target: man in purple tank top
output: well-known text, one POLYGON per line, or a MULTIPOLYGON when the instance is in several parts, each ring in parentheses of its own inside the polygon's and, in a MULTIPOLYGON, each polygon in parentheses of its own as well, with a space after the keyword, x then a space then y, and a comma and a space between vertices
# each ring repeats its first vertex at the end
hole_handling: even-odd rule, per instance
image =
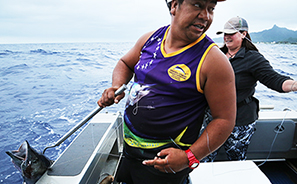
POLYGON ((105 90, 98 102, 99 106, 104 107, 120 101, 125 94, 114 97, 115 91, 123 84, 127 84, 135 76, 129 92, 124 115, 124 156, 121 162, 118 173, 118 181, 128 184, 162 184, 166 183, 177 184, 182 184, 186 182, 190 172, 198 166, 200 160, 208 155, 222 145, 230 134, 234 127, 236 110, 236 102, 234 73, 230 64, 227 59, 217 46, 205 33, 211 24, 214 16, 214 9, 218 1, 225 0, 167 0, 167 4, 170 10, 171 18, 171 24, 145 34, 138 40, 131 50, 120 59, 114 69, 112 79, 112 87, 105 90), (199 138, 199 131, 201 127, 205 109, 208 105, 214 118, 199 138))

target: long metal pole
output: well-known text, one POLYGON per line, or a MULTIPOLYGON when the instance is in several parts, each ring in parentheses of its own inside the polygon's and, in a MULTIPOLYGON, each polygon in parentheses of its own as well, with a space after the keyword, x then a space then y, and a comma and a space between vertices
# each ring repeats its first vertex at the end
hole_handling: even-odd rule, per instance
MULTIPOLYGON (((104 108, 102 107, 98 107, 94 110, 81 121, 74 127, 69 131, 53 145, 51 146, 46 147, 43 151, 43 155, 48 148, 52 148, 58 146, 63 142, 70 136, 75 132, 82 126, 92 118, 99 112, 104 108)), ((124 92, 127 87, 124 83, 115 93, 115 97, 124 92)))

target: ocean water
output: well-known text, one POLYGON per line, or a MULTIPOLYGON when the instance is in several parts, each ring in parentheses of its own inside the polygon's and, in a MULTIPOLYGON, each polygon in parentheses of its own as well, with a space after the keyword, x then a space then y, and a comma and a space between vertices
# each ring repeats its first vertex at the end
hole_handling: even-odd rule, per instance
MULTIPOLYGON (((10 150, 17 150, 23 141, 27 140, 36 150, 41 151, 46 147, 53 144, 92 111, 97 107, 96 103, 99 99, 103 90, 111 85, 111 79, 112 71, 118 59, 128 51, 133 45, 133 43, 80 43, 78 44, 18 44, 0 45, 0 116, 1 120, 0 125, 0 155, 1 159, 0 176, 0 183, 14 184, 22 182, 21 174, 14 167, 5 151, 10 150)), ((55 160, 73 139, 81 129, 70 137, 62 144, 59 147, 47 149, 46 154, 50 159, 55 160)), ((123 103, 102 109, 101 113, 110 112, 123 111, 123 103)))
MULTIPOLYGON (((16 150, 24 140, 28 141, 32 147, 41 152, 46 147, 53 144, 92 111, 97 107, 96 102, 100 97, 104 89, 111 85, 111 79, 112 71, 118 59, 128 51, 133 45, 133 43, 73 43, 71 44, 64 43, 60 44, 0 44, 0 116, 1 120, 0 125, 0 155, 1 159, 0 176, 0 183, 14 184, 23 182, 20 174, 14 167, 5 151, 10 150, 16 150)), ((297 45, 256 44, 263 55, 270 61, 272 66, 279 72, 297 79, 297 45)), ((260 105, 274 105, 276 110, 282 110, 287 107, 297 111, 297 93, 288 93, 282 94, 272 91, 259 83, 255 96, 260 99, 260 105)), ((81 129, 63 143, 59 147, 51 148, 46 151, 46 156, 53 160, 57 158, 78 133, 81 129)), ((105 108, 99 113, 124 111, 124 100, 119 104, 105 108)))

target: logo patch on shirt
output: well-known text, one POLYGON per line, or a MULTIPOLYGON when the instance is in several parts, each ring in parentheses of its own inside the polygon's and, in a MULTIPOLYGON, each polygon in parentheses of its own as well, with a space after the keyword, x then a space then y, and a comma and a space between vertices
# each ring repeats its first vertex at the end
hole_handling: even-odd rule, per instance
POLYGON ((180 82, 188 80, 191 75, 191 71, 190 71, 189 67, 184 64, 178 64, 174 65, 168 69, 168 75, 173 79, 177 81, 181 81, 180 82))

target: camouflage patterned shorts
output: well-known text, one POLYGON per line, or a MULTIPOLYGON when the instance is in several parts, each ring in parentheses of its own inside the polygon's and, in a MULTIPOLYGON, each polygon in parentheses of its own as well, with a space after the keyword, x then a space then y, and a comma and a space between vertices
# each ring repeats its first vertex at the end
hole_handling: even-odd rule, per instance
MULTIPOLYGON (((222 146, 225 150, 227 155, 228 160, 246 160, 246 155, 249 144, 252 136, 255 132, 255 128, 256 122, 243 126, 235 126, 231 134, 226 141, 222 146)), ((203 159, 201 162, 213 162, 215 159, 218 153, 218 149, 203 159)), ((212 117, 209 111, 206 111, 204 122, 204 124, 201 130, 201 132, 203 132, 208 123, 209 124, 212 119, 212 117)))

